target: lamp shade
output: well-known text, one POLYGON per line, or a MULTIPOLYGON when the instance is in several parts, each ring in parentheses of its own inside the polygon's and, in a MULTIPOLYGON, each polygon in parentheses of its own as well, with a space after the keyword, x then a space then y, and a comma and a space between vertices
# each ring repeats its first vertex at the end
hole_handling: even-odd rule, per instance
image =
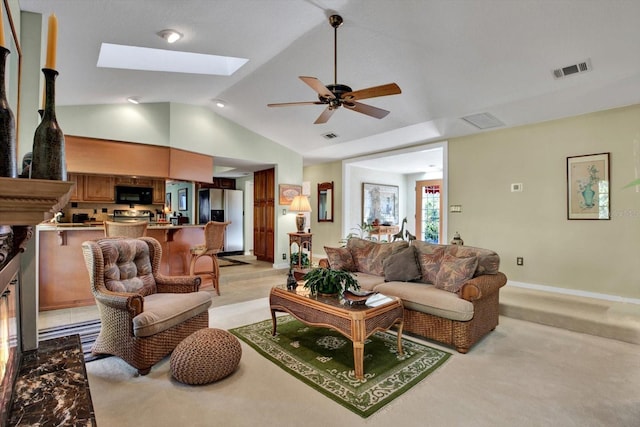
POLYGON ((311 212, 311 207, 307 197, 303 195, 299 195, 294 197, 290 206, 289 210, 297 212, 311 212))

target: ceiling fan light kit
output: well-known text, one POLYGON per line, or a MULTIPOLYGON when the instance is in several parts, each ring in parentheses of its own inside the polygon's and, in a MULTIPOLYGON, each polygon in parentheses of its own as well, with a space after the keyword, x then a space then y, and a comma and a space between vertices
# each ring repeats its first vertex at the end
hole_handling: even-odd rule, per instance
POLYGON ((343 106, 348 109, 376 118, 380 119, 389 114, 389 111, 376 107, 358 102, 359 100, 391 95, 400 94, 401 90, 396 83, 392 83, 374 87, 353 91, 351 87, 347 85, 337 83, 337 30, 343 23, 343 18, 339 15, 330 15, 329 22, 334 29, 334 83, 329 85, 325 85, 318 79, 314 77, 304 76, 299 76, 300 79, 314 90, 318 95, 318 101, 279 103, 268 104, 269 107, 277 107, 307 105, 326 105, 326 108, 316 120, 313 124, 321 124, 326 123, 333 114, 335 110, 343 106))

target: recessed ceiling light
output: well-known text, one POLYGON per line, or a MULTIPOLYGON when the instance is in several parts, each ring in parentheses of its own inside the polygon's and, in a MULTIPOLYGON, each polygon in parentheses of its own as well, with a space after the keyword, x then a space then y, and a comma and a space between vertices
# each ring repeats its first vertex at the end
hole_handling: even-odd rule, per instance
POLYGON ((218 99, 214 99, 212 100, 216 106, 220 108, 224 108, 226 104, 223 100, 218 99))
POLYGON ((137 97, 129 97, 128 96, 127 101, 133 104, 138 104, 140 103, 140 99, 137 97))
POLYGON ((139 47, 106 43, 102 42, 97 63, 97 67, 153 71, 159 71, 198 74, 230 76, 246 63, 249 59, 205 54, 139 47))
POLYGON ((182 34, 174 30, 170 29, 166 29, 157 33, 157 34, 171 44, 181 39, 183 36, 182 34))

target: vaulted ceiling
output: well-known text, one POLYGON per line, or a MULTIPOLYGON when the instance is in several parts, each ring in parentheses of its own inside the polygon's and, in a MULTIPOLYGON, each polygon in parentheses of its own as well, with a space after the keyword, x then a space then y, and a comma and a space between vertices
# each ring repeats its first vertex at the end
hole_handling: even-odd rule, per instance
POLYGON ((307 164, 355 156, 480 132, 461 117, 487 112, 509 127, 638 103, 640 99, 640 24, 640 0, 317 0, 19 0, 22 10, 42 13, 44 21, 52 11, 59 17, 57 100, 58 105, 110 104, 123 103, 128 96, 138 96, 142 102, 174 102, 205 106, 251 130, 303 154, 307 164), (102 42, 248 58, 249 62, 230 77, 102 68, 96 66, 102 42), (345 19, 338 31, 337 82, 359 89, 394 82, 402 88, 402 94, 369 99, 366 103, 391 112, 379 120, 341 107, 326 124, 312 124, 325 107, 317 105, 269 108, 268 103, 318 100, 316 93, 297 76, 315 76, 327 85, 333 83, 333 32, 327 17, 337 12, 345 19), (592 69, 557 79, 553 70, 586 61, 592 69), (170 27, 184 34, 181 41, 169 46, 156 32, 170 27), (211 99, 223 99, 228 106, 218 110, 211 99), (322 137, 329 132, 338 136, 329 140, 322 137))

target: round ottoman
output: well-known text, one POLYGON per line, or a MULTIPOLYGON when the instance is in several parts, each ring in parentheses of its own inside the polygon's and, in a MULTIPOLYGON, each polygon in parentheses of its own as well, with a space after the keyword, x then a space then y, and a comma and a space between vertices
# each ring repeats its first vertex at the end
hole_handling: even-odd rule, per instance
POLYGON ((206 328, 197 331, 190 335, 177 345, 170 358, 170 368, 172 376, 177 380, 186 384, 197 385, 210 383, 222 379, 235 371, 239 363, 242 352, 240 343, 234 335, 224 330, 212 328, 206 328))

